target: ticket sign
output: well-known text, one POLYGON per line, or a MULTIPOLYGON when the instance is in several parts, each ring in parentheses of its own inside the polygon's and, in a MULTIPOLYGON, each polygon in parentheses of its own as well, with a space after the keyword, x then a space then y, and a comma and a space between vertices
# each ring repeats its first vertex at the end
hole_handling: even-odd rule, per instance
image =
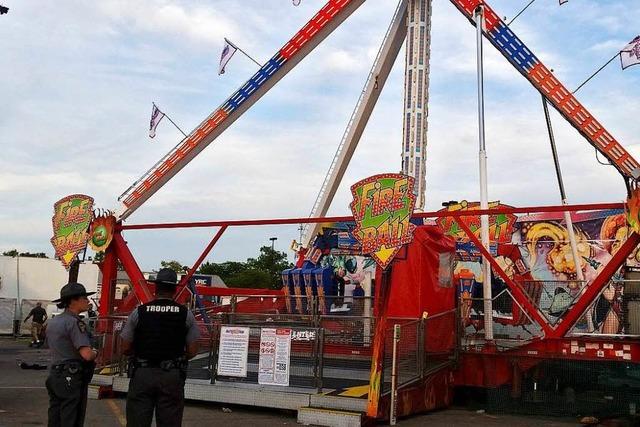
POLYGON ((262 328, 261 333, 259 363, 258 383, 262 385, 270 385, 289 386, 289 381, 291 344, 291 328, 262 328))
POLYGON ((249 327, 221 326, 221 331, 218 356, 217 374, 220 376, 243 377, 247 377, 247 363, 250 328, 249 327))
POLYGON ((412 241, 415 225, 410 223, 411 216, 415 207, 414 178, 400 174, 381 174, 365 179, 351 186, 353 200, 350 205, 356 224, 353 235, 361 243, 363 254, 370 254, 381 268, 385 269, 390 263, 401 248, 412 241))
POLYGON ((56 257, 60 259, 67 270, 71 263, 76 259, 79 252, 85 249, 89 238, 88 229, 93 217, 93 198, 85 195, 77 194, 65 197, 54 204, 54 215, 52 218, 53 236, 50 240, 55 250, 56 257))

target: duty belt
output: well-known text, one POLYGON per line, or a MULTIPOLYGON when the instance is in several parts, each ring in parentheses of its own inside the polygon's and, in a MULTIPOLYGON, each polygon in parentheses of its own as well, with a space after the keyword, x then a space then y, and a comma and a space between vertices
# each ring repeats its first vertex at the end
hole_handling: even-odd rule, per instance
POLYGON ((187 364, 186 360, 182 359, 158 360, 154 360, 135 358, 134 363, 135 367, 140 368, 161 368, 164 370, 179 369, 185 369, 187 364))
POLYGON ((56 372, 67 371, 71 374, 74 374, 83 370, 82 361, 68 361, 57 364, 51 366, 51 370, 56 372))

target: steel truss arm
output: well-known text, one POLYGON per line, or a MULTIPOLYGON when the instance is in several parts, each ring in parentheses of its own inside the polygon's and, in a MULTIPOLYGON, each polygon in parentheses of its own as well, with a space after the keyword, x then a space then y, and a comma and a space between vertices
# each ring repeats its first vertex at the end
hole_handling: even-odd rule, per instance
POLYGON ((138 301, 142 304, 146 303, 152 300, 153 296, 147 284, 147 282, 132 254, 129 250, 127 244, 120 233, 121 232, 115 232, 113 238, 112 245, 114 246, 116 254, 128 276, 133 288, 134 294, 138 301))
POLYGON ((637 180, 640 176, 640 164, 622 146, 589 112, 573 95, 552 73, 524 44, 499 17, 484 0, 449 0, 475 25, 473 17, 474 11, 481 5, 484 9, 486 23, 483 31, 486 37, 494 46, 554 107, 596 150, 603 154, 627 181, 631 179, 637 180))
MULTIPOLYGON (((331 164, 311 212, 310 217, 321 217, 325 216, 331 204, 362 135, 404 41, 407 33, 406 21, 408 0, 401 0, 399 4, 379 50, 362 92, 346 128, 342 139, 331 164)), ((321 230, 321 224, 314 224, 306 227, 302 243, 303 247, 307 247, 312 239, 321 230)))
POLYGON ((171 151, 159 161, 118 198, 124 204, 117 217, 122 221, 129 216, 229 127, 316 47, 359 7, 366 0, 329 0, 315 16, 282 48, 240 88, 171 151))

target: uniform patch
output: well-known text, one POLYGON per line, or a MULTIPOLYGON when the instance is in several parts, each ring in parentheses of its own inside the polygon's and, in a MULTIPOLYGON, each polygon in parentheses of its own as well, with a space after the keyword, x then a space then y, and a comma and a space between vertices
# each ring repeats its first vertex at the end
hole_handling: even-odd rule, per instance
POLYGON ((78 320, 77 324, 78 328, 83 334, 86 333, 87 328, 85 322, 81 320, 78 320))

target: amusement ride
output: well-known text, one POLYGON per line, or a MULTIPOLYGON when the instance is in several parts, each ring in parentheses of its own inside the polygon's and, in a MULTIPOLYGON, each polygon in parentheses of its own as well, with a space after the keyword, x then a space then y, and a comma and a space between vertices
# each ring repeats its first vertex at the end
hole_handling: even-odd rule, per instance
MULTIPOLYGON (((223 377, 187 386, 187 397, 277 407, 300 407, 300 395, 308 408, 350 409, 371 419, 388 419, 451 405, 455 387, 466 386, 489 388, 509 387, 512 398, 526 396, 528 380, 535 391, 544 380, 542 365, 550 360, 629 363, 640 360, 640 324, 634 315, 620 316, 638 309, 639 286, 630 284, 622 295, 620 283, 635 281, 632 265, 640 237, 625 221, 625 213, 632 207, 622 203, 517 208, 488 202, 484 140, 483 41, 487 40, 541 94, 545 110, 549 104, 619 172, 630 197, 634 194, 640 174, 640 164, 573 95, 484 0, 449 0, 477 30, 480 203, 457 202, 438 212, 421 212, 425 204, 432 0, 400 0, 308 218, 244 220, 159 224, 124 224, 129 217, 227 129, 364 4, 366 0, 330 0, 294 36, 201 123, 120 195, 112 240, 101 264, 102 275, 100 313, 104 319, 115 318, 152 299, 152 286, 141 271, 122 234, 145 229, 210 227, 218 230, 180 282, 178 297, 183 303, 195 298, 208 343, 220 338, 216 322, 238 325, 250 314, 270 316, 294 314, 318 335, 342 337, 322 343, 293 342, 292 354, 325 354, 324 371, 338 370, 315 390, 299 394, 273 392, 273 400, 258 397, 260 390, 243 389, 241 397, 230 397, 219 390, 223 377), (351 322, 350 329, 328 320, 334 308, 327 300, 336 273, 326 261, 347 254, 359 256, 348 225, 330 232, 328 224, 352 224, 353 216, 325 217, 398 55, 406 46, 401 173, 414 178, 415 211, 411 221, 418 225, 415 237, 388 269, 367 267, 369 284, 366 290, 373 318, 351 322), (283 273, 284 290, 210 288, 190 285, 190 280, 228 227, 305 223, 295 268, 283 273), (415 376, 407 379, 400 374, 390 379, 389 353, 394 319, 415 319, 415 376), (114 297, 118 266, 125 270, 134 292, 118 303, 114 297), (605 249, 588 246, 595 229, 596 223, 605 249), (345 373, 357 360, 363 364, 355 377, 345 373), (611 301, 612 310, 601 316, 600 300, 611 301), (217 307, 206 300, 210 297, 226 298, 227 304, 217 307), (609 313, 619 313, 616 328, 608 319, 609 313), (259 295, 260 304, 251 305, 252 295, 259 295), (349 389, 352 394, 330 394, 349 389), (617 303, 626 310, 614 310, 617 303)), ((124 391, 122 370, 118 375, 97 375, 102 383, 124 391)), ((103 327, 102 332, 112 339, 109 351, 116 351, 117 321, 103 327)), ((401 362, 409 357, 406 348, 398 351, 401 362)), ((393 372, 407 366, 393 362, 393 372)), ((323 369, 316 364, 313 376, 323 369)), ((350 270, 348 261, 339 268, 350 270)), ((289 327, 303 327, 294 321, 289 327)))

